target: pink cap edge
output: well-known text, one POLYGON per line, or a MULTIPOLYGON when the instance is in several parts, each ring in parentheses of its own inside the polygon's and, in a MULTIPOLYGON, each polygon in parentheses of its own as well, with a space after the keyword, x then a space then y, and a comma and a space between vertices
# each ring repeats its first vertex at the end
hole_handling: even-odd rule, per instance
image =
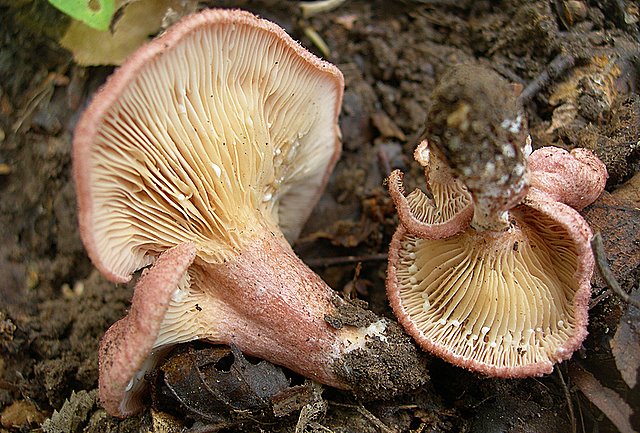
POLYGON ((150 354, 166 312, 172 295, 177 288, 185 273, 195 258, 196 248, 194 243, 188 242, 176 246, 162 253, 151 268, 140 279, 136 285, 129 313, 110 327, 101 340, 99 348, 99 391, 100 399, 107 412, 115 416, 124 417, 137 412, 143 407, 138 396, 134 396, 124 405, 128 385, 150 354))

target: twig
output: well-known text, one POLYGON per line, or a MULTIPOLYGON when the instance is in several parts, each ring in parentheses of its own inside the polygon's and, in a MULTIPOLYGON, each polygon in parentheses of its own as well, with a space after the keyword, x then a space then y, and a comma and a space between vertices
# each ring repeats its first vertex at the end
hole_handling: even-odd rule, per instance
POLYGON ((582 410, 581 401, 582 400, 578 399, 577 398, 576 403, 578 410, 580 416, 581 430, 582 433, 586 433, 586 429, 585 424, 584 415, 582 410))
POLYGON ((590 301, 588 308, 590 310, 592 309, 605 299, 611 295, 611 291, 609 290, 605 290, 605 291, 590 301))
POLYGON ((584 369, 578 364, 574 362, 569 366, 569 376, 575 385, 589 401, 598 408, 621 433, 634 433, 638 431, 631 424, 631 418, 633 411, 632 407, 613 389, 603 386, 591 373, 584 369))
POLYGON ((392 170, 388 154, 387 153, 383 148, 380 148, 377 154, 380 167, 383 177, 386 178, 390 175, 392 170))
POLYGON ((300 411, 297 423, 296 422, 295 433, 302 433, 306 430, 307 426, 312 426, 316 430, 321 430, 327 433, 333 433, 332 430, 316 422, 319 419, 325 416, 327 407, 327 402, 321 397, 322 390, 322 386, 315 382, 311 382, 311 387, 313 394, 313 398, 314 400, 304 406, 300 411))
POLYGON ((575 65, 576 58, 569 54, 560 54, 555 57, 544 71, 526 86, 518 98, 522 103, 526 103, 530 101, 545 87, 554 79, 558 77, 575 65))
POLYGON ((373 424, 384 433, 393 433, 395 432, 391 429, 361 404, 357 405, 328 401, 330 405, 355 409, 369 421, 373 424))
POLYGON ((0 389, 4 389, 10 391, 15 392, 19 391, 19 387, 17 385, 7 381, 3 379, 0 379, 0 389))
POLYGON ((320 13, 327 12, 337 8, 347 1, 345 0, 322 0, 318 1, 302 1, 298 3, 302 11, 303 17, 307 18, 316 15, 320 13))
POLYGON ((596 233, 591 240, 591 245, 595 258, 598 269, 606 284, 612 291, 626 302, 640 309, 640 301, 633 298, 621 288, 610 268, 607 260, 601 235, 600 233, 596 233))
POLYGON ((330 55, 330 50, 328 45, 316 30, 309 26, 305 26, 303 30, 304 33, 310 40, 318 49, 325 58, 328 58, 330 55))
POLYGON ((577 433, 577 425, 570 393, 566 383, 560 370, 558 367, 556 370, 560 379, 562 386, 565 398, 567 402, 569 413, 571 425, 571 429, 572 433, 577 433))
POLYGON ((337 257, 319 258, 305 259, 304 262, 310 267, 324 267, 344 265, 361 262, 382 261, 387 260, 388 256, 385 252, 377 254, 358 256, 345 256, 337 257))

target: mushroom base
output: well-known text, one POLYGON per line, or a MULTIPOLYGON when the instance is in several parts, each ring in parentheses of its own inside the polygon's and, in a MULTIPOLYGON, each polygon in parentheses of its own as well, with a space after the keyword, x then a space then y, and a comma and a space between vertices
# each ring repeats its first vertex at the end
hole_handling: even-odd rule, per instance
POLYGON ((233 344, 246 353, 285 367, 324 384, 343 389, 349 389, 360 395, 368 395, 385 388, 399 392, 414 388, 426 379, 426 372, 415 347, 398 325, 380 318, 360 305, 346 302, 298 258, 284 238, 277 232, 266 231, 266 236, 252 241, 235 257, 221 264, 208 264, 197 258, 189 271, 190 287, 186 289, 186 296, 178 296, 171 302, 154 348, 197 339, 205 339, 216 343, 233 344))

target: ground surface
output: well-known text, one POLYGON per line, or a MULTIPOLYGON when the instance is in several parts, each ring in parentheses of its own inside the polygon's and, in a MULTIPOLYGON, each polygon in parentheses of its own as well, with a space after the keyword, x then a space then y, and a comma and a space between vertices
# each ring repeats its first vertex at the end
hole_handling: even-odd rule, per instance
MULTIPOLYGON (((70 157, 72 132, 80 110, 112 68, 80 68, 56 42, 66 22, 43 1, 0 1, 0 10, 0 431, 37 431, 46 417, 45 431, 95 432, 176 431, 189 426, 195 431, 215 431, 215 425, 233 425, 224 431, 371 432, 617 432, 613 412, 626 413, 624 403, 636 410, 634 422, 638 430, 639 392, 628 377, 638 370, 638 311, 607 291, 601 278, 594 277, 590 332, 582 350, 547 377, 521 380, 499 380, 476 376, 435 359, 429 359, 430 382, 413 392, 397 398, 358 402, 347 393, 305 385, 298 404, 282 410, 287 416, 252 421, 221 409, 222 418, 199 418, 178 409, 178 402, 157 397, 154 410, 124 421, 109 418, 96 402, 98 340, 108 326, 125 314, 132 288, 107 283, 91 266, 78 237, 70 157), (626 366, 610 347, 625 347, 626 366), (600 412, 602 396, 615 407, 600 412), (599 380, 589 389, 584 378, 599 380)), ((303 19, 297 2, 223 2, 224 6, 244 7, 280 24, 307 47, 336 64, 345 74, 346 88, 341 123, 345 149, 328 188, 296 246, 297 252, 335 289, 364 300, 379 314, 392 316, 384 295, 385 254, 396 224, 393 206, 382 183, 390 168, 404 169, 410 187, 420 177, 410 156, 423 130, 431 89, 451 64, 466 62, 487 66, 525 89, 533 146, 589 147, 607 164, 610 174, 605 195, 583 213, 596 231, 601 231, 614 275, 627 292, 638 282, 640 203, 638 172, 640 151, 640 29, 637 3, 622 0, 580 1, 349 1, 337 9, 303 19), (346 256, 359 256, 359 260, 342 260, 346 256)), ((163 395, 161 383, 155 393, 163 395)))

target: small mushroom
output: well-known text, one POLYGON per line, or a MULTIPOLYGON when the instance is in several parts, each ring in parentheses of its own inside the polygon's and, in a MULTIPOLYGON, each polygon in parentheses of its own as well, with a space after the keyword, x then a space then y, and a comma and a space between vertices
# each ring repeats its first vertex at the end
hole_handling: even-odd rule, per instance
MULTIPOLYGON (((426 236, 413 228, 418 225, 400 213, 400 224, 391 242, 387 279, 387 291, 394 313, 406 330, 422 347, 452 363, 487 375, 503 377, 520 377, 550 373, 555 363, 568 358, 580 345, 587 333, 587 308, 594 262, 590 247, 591 230, 573 206, 580 208, 594 200, 603 191, 607 168, 592 154, 581 148, 570 153, 553 148, 544 148, 534 152, 526 161, 517 156, 526 154, 527 138, 524 134, 519 147, 514 141, 512 153, 504 143, 487 143, 491 134, 485 134, 484 139, 466 146, 461 134, 447 127, 434 142, 448 150, 441 152, 445 161, 456 161, 451 170, 472 197, 473 220, 437 236, 426 236), (446 143, 449 139, 459 140, 455 146, 446 143), (499 168, 503 174, 497 177, 493 168, 499 168), (478 154, 479 146, 489 154, 478 154), (528 160, 533 170, 527 174, 528 160)), ((492 116, 483 117, 469 106, 465 113, 471 128, 479 132, 500 130, 504 122, 492 116)), ((445 85, 451 99, 454 91, 461 92, 460 100, 472 100, 466 93, 470 88, 478 95, 486 95, 490 88, 501 88, 492 80, 485 80, 484 84, 450 87, 450 80, 445 85)), ((483 74, 465 70, 451 73, 448 79, 461 84, 483 74)), ((427 224, 433 222, 414 205, 411 209, 412 217, 427 224)), ((434 201, 432 205, 441 210, 447 205, 434 201)))
POLYGON ((150 265, 136 285, 130 313, 107 331, 100 344, 100 397, 109 414, 124 417, 141 409, 145 375, 171 345, 198 339, 234 345, 247 353, 286 367, 325 384, 369 394, 387 386, 393 392, 417 386, 427 376, 410 341, 394 323, 356 307, 360 322, 334 320, 346 303, 296 256, 286 239, 296 238, 326 183, 341 150, 337 121, 343 92, 343 76, 336 67, 310 54, 276 25, 239 10, 207 10, 184 19, 138 51, 119 68, 96 95, 77 126, 74 141, 74 173, 78 198, 81 237, 95 266, 113 282, 127 282, 136 270, 150 265))

